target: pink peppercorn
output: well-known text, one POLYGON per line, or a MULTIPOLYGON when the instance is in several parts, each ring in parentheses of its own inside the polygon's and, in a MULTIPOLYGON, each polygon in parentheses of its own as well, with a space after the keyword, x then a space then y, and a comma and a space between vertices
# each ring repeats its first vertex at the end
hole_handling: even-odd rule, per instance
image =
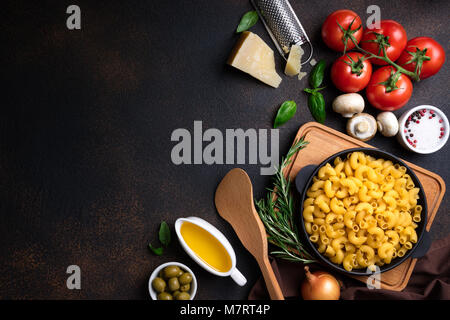
POLYGON ((443 119, 441 119, 440 118, 439 123, 442 123, 443 121, 443 119))

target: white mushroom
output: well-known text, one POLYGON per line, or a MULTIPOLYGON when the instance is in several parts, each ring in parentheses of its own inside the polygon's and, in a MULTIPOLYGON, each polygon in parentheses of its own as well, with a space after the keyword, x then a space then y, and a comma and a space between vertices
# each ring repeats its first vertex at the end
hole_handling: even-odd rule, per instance
POLYGON ((347 131, 349 135, 360 140, 365 141, 369 140, 374 137, 377 131, 377 124, 375 119, 372 115, 365 113, 358 113, 348 120, 347 125, 347 131))
POLYGON ((398 121, 395 115, 391 112, 381 112, 377 117, 377 123, 378 129, 382 135, 387 137, 391 137, 396 135, 399 129, 399 126, 398 121))
POLYGON ((343 94, 335 98, 332 104, 333 110, 338 113, 340 113, 343 117, 350 118, 357 113, 361 113, 364 109, 365 104, 363 98, 360 94, 356 93, 349 93, 343 94))

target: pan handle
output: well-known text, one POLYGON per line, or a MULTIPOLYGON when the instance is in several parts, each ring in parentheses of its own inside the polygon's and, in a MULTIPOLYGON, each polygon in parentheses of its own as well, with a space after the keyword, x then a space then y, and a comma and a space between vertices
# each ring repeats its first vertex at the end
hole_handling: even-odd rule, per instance
POLYGON ((308 165, 300 169, 295 179, 295 185, 297 190, 300 194, 303 193, 304 189, 305 186, 311 176, 313 172, 316 168, 318 166, 314 165, 308 165))
POLYGON ((419 258, 425 256, 428 251, 430 247, 432 242, 429 232, 426 231, 425 230, 421 240, 418 244, 415 250, 412 252, 411 257, 414 258, 419 258))

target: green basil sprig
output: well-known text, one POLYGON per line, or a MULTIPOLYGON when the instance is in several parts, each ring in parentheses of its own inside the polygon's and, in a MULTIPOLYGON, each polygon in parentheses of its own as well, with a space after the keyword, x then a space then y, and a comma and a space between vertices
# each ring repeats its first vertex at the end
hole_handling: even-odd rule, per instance
POLYGON ((171 235, 170 230, 168 224, 164 221, 162 221, 159 231, 159 239, 162 244, 166 247, 170 244, 171 240, 171 235))
POLYGON ((293 117, 296 111, 297 107, 295 101, 285 101, 280 107, 277 113, 274 123, 273 127, 276 128, 284 124, 293 117))
POLYGON ((149 248, 151 249, 153 253, 159 256, 163 255, 163 247, 168 247, 171 241, 171 235, 170 230, 168 224, 164 221, 162 221, 160 226, 159 233, 159 239, 160 243, 164 246, 156 248, 149 244, 149 248))
POLYGON ((325 104, 324 97, 319 91, 325 87, 319 88, 323 81, 326 64, 325 60, 320 60, 314 67, 310 74, 309 79, 309 83, 313 89, 307 88, 303 90, 310 94, 308 98, 308 106, 311 113, 314 119, 320 123, 324 123, 326 117, 325 104))
POLYGON ((247 30, 253 26, 254 25, 255 25, 258 20, 258 15, 256 11, 249 11, 243 15, 237 28, 236 33, 240 33, 247 30))
POLYGON ((318 122, 323 124, 325 120, 326 116, 325 107, 325 103, 323 95, 319 92, 318 91, 324 88, 310 89, 309 90, 308 88, 303 90, 311 94, 309 95, 308 100, 308 106, 311 113, 314 119, 318 122))
POLYGON ((319 88, 323 81, 324 76, 324 72, 326 65, 326 64, 325 60, 320 60, 314 67, 310 75, 309 80, 310 85, 314 88, 314 89, 319 88))
POLYGON ((159 247, 157 248, 153 247, 150 243, 149 246, 149 247, 155 255, 161 256, 163 253, 163 247, 159 247))

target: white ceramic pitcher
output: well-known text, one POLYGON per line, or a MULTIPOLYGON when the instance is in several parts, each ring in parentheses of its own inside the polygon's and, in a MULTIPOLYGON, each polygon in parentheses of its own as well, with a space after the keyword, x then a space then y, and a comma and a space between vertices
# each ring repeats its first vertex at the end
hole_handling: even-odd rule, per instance
POLYGON ((200 218, 196 217, 189 217, 187 218, 180 218, 176 220, 175 224, 175 228, 178 239, 181 245, 188 255, 202 267, 209 272, 218 276, 225 277, 230 276, 238 285, 243 286, 245 285, 247 281, 243 274, 236 268, 236 257, 235 252, 228 240, 226 238, 218 229, 208 222, 200 218), (181 234, 180 229, 183 222, 189 222, 194 224, 210 233, 214 237, 221 243, 230 256, 232 265, 230 269, 226 272, 220 272, 214 269, 197 256, 197 255, 186 243, 181 234))

